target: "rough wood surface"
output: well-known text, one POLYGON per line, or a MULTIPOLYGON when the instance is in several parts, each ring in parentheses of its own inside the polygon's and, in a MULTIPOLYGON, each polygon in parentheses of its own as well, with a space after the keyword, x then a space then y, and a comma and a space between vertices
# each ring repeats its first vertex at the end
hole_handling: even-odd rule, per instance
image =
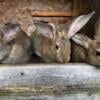
POLYGON ((95 67, 89 65, 83 64, 76 64, 60 65, 56 65, 54 64, 50 65, 38 64, 40 65, 35 64, 37 65, 32 65, 12 66, 8 65, 2 66, 0 68, 0 100, 100 100, 100 69, 98 69, 95 67))
POLYGON ((0 90, 9 91, 14 91, 19 92, 24 91, 41 92, 50 92, 65 93, 69 91, 84 91, 99 90, 100 88, 100 70, 93 67, 89 65, 79 64, 63 65, 47 65, 42 64, 38 65, 29 65, 22 67, 23 66, 19 66, 13 67, 15 66, 7 67, 1 67, 0 70, 0 90))
POLYGON ((0 96, 0 100, 100 100, 100 93, 88 93, 84 92, 86 93, 82 93, 70 94, 66 94, 52 95, 42 95, 44 94, 40 95, 34 95, 32 94, 28 95, 30 94, 18 95, 11 94, 9 95, 4 95, 0 96))

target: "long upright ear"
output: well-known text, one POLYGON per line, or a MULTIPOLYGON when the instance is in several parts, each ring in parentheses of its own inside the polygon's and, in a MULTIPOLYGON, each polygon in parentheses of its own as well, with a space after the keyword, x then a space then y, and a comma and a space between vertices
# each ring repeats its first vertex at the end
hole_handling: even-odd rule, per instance
POLYGON ((91 41, 92 41, 90 38, 85 35, 81 34, 75 34, 72 38, 73 41, 77 44, 85 48, 85 49, 89 49, 91 41))
POLYGON ((76 18, 72 23, 68 31, 68 37, 70 38, 76 33, 84 27, 85 25, 94 14, 96 12, 93 12, 87 15, 82 15, 76 18))
POLYGON ((37 31, 44 36, 50 38, 51 39, 55 37, 56 30, 54 24, 48 22, 40 21, 34 21, 34 25, 35 25, 37 31))

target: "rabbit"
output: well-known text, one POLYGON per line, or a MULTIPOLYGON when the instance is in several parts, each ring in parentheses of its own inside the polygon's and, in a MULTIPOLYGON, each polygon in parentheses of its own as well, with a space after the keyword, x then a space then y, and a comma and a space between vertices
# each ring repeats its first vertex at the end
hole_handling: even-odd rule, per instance
POLYGON ((70 39, 72 38, 74 34, 78 32, 89 20, 93 15, 95 13, 93 12, 87 15, 83 15, 78 17, 71 23, 70 27, 68 26, 67 25, 66 30, 64 29, 61 31, 56 30, 56 28, 54 24, 49 22, 43 21, 38 21, 34 20, 33 24, 28 28, 29 30, 28 29, 28 34, 30 34, 31 39, 32 37, 33 46, 34 50, 32 50, 46 62, 48 63, 52 62, 50 63, 68 63, 70 61, 71 47, 70 39))
POLYGON ((72 49, 71 58, 73 62, 83 62, 93 65, 100 66, 100 52, 98 50, 99 43, 97 41, 93 40, 87 36, 83 34, 79 33, 81 34, 75 34, 72 38, 73 42, 72 43, 72 49))
MULTIPOLYGON (((6 56, 1 62, 1 63, 6 64, 23 64, 29 61, 30 57, 30 51, 31 53, 30 49, 31 45, 30 39, 27 35, 21 28, 20 24, 18 22, 14 21, 10 22, 9 22, 4 25, 1 30, 2 32, 3 44, 1 42, 2 46, 4 44, 5 45, 4 48, 6 55, 6 56), (6 49, 7 47, 8 51, 6 49)), ((1 52, 0 50, 0 54, 1 56, 1 52)))

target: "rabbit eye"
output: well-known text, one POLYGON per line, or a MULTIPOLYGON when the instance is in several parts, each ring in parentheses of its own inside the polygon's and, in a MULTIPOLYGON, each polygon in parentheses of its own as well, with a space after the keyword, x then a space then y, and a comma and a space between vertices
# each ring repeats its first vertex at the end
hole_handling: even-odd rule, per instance
POLYGON ((58 46, 57 44, 56 47, 57 51, 59 47, 58 46))
POLYGON ((56 48, 58 51, 59 47, 59 44, 56 44, 56 48))

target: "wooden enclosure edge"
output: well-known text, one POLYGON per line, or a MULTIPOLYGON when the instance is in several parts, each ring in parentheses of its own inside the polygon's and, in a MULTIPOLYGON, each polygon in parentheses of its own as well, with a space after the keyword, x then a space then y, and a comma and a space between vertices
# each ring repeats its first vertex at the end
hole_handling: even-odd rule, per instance
POLYGON ((49 64, 51 65, 39 64, 41 65, 35 64, 37 65, 33 65, 17 66, 4 66, 0 68, 0 90, 3 91, 21 92, 25 91, 29 92, 36 92, 41 93, 46 92, 55 93, 66 93, 72 91, 99 91, 100 89, 100 77, 99 79, 100 74, 100 70, 99 70, 92 66, 83 64, 74 64, 58 65, 52 64, 54 65, 49 64))

